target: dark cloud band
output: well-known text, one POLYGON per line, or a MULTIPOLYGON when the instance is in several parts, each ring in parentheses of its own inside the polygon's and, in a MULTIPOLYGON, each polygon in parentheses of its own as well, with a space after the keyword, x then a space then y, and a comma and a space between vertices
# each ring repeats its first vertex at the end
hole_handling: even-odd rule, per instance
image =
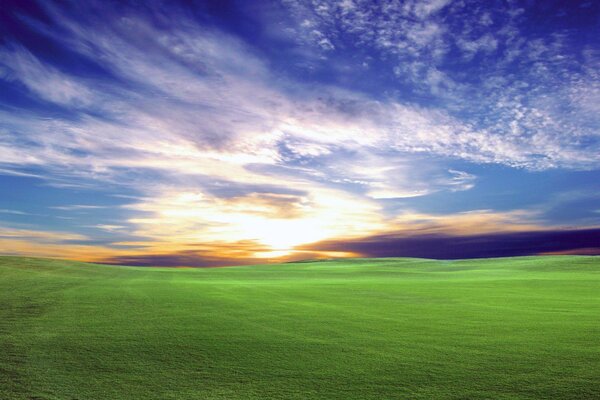
POLYGON ((600 254, 600 229, 587 229, 585 230, 564 230, 497 233, 474 235, 455 236, 438 234, 430 235, 405 236, 397 235, 381 235, 346 241, 326 241, 310 245, 304 246, 307 250, 318 251, 340 251, 356 253, 366 257, 416 257, 442 259, 455 259, 518 256, 523 256, 550 253, 566 253, 577 254, 579 249, 580 254, 600 254))

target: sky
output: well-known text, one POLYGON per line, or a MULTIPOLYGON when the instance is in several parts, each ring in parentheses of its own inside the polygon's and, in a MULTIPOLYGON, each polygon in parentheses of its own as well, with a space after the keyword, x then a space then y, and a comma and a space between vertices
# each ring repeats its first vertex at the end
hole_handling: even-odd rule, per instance
POLYGON ((342 0, 220 1, 46 1, 4 0, 0 9, 0 254, 52 257, 129 265, 220 266, 334 257, 426 257, 443 259, 544 254, 600 254, 600 2, 594 1, 342 0))

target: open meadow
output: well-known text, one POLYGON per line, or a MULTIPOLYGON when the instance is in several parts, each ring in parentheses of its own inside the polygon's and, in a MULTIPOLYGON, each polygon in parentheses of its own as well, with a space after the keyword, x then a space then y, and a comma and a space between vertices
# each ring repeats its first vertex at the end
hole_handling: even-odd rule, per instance
POLYGON ((555 256, 453 261, 413 259, 357 259, 256 266, 195 269, 122 267, 33 258, 0 257, 0 399, 490 399, 600 399, 600 257, 555 256))

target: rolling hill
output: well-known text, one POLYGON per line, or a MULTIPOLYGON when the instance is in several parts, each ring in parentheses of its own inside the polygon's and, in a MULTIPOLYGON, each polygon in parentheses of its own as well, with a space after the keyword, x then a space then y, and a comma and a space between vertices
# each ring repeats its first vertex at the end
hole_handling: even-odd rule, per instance
POLYGON ((600 257, 557 256, 447 261, 416 259, 358 259, 256 266, 198 269, 136 268, 17 257, 0 257, 0 399, 466 399, 600 399, 600 257))

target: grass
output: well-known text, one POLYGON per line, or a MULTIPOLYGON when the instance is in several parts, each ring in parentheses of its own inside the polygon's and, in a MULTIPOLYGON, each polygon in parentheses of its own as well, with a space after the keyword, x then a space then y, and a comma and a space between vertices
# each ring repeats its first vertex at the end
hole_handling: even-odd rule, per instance
POLYGON ((134 268, 16 257, 0 257, 0 399, 449 399, 600 399, 600 258, 559 256, 457 261, 438 261, 414 259, 364 259, 261 266, 201 269, 134 268))

